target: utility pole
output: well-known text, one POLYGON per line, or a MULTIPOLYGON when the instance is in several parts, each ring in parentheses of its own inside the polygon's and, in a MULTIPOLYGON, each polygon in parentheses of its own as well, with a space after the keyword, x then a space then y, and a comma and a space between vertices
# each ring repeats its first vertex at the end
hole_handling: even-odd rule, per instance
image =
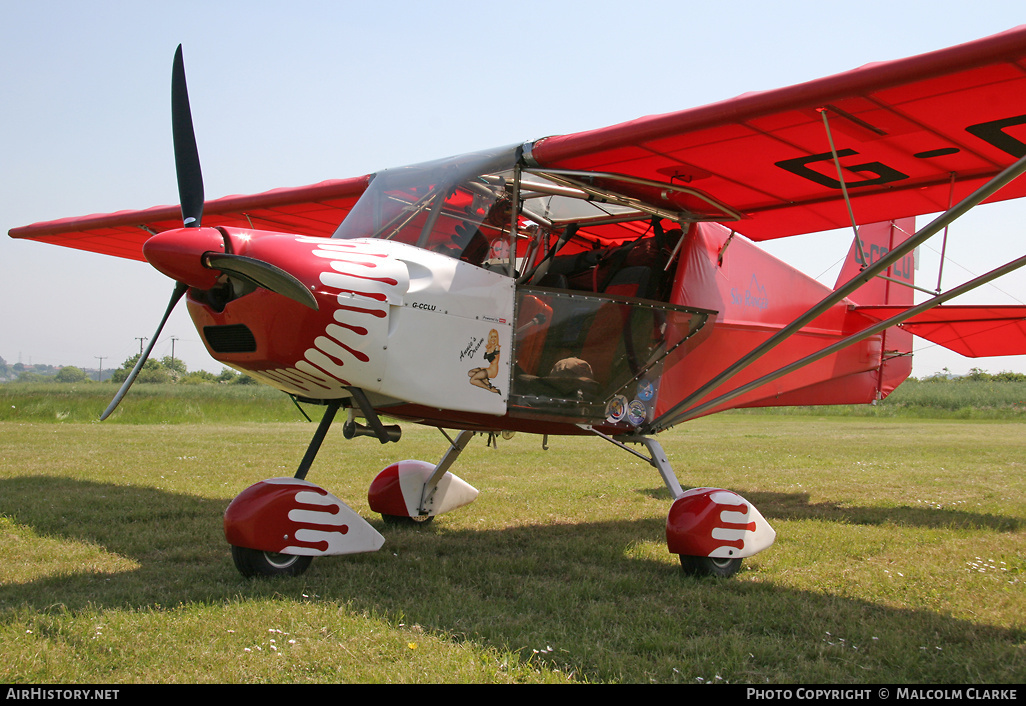
POLYGON ((174 352, 175 342, 179 338, 172 336, 171 339, 172 346, 171 351, 171 359, 173 365, 174 359, 174 352))
POLYGON ((140 347, 139 354, 141 357, 143 353, 143 346, 144 342, 149 339, 146 337, 136 337, 136 341, 137 339, 140 343, 140 347))
POLYGON ((102 380, 102 362, 105 357, 96 356, 96 357, 99 361, 99 370, 97 380, 98 382, 102 380))

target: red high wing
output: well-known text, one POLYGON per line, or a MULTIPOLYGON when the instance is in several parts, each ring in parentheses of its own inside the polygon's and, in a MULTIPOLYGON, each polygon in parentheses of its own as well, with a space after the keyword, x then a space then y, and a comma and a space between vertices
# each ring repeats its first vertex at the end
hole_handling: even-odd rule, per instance
MULTIPOLYGON (((756 241, 850 225, 823 117, 825 112, 858 224, 942 211, 1026 153, 1026 26, 981 40, 906 59, 867 65, 848 72, 791 87, 750 94, 700 108, 644 118, 597 130, 543 139, 534 145, 530 156, 542 167, 618 173, 691 187, 744 214, 745 219, 730 225, 756 241)), ((1026 196, 1026 179, 1005 187, 992 201, 1026 196)), ((693 209, 701 215, 704 205, 696 198, 693 209)))
MULTIPOLYGON (((900 325, 902 329, 968 357, 984 357, 1026 354, 1026 306, 1011 305, 1003 306, 952 305, 940 306, 920 314, 900 325)), ((855 308, 859 312, 880 321, 903 311, 906 307, 869 306, 855 308)))
MULTIPOLYGON (((330 236, 354 205, 369 183, 369 177, 364 176, 292 188, 283 188, 249 196, 230 196, 206 202, 203 215, 203 225, 208 226, 228 226, 261 229, 316 236, 330 236)), ((9 232, 12 237, 31 239, 104 254, 143 261, 142 244, 154 233, 182 227, 181 207, 174 205, 50 221, 13 229, 9 232)))
MULTIPOLYGON (((735 228, 752 239, 763 240, 850 225, 824 122, 826 115, 858 223, 869 223, 944 210, 1026 153, 1026 30, 1026 25, 988 38, 910 58, 865 66, 848 72, 791 87, 750 94, 695 109, 644 118, 611 127, 543 139, 530 146, 529 159, 544 168, 604 171, 688 187, 712 199, 663 192, 669 209, 687 208, 699 217, 722 218, 724 211, 710 204, 720 204, 744 215, 735 228)), ((365 188, 369 177, 359 177, 247 196, 232 196, 206 203, 203 224, 261 228, 310 235, 330 235, 365 188)), ((177 205, 55 221, 13 229, 11 235, 140 260, 147 229, 157 232, 182 225, 177 205)), ((616 181, 616 189, 649 201, 659 189, 616 181)), ((1026 178, 1005 187, 992 201, 1026 196, 1026 178)))

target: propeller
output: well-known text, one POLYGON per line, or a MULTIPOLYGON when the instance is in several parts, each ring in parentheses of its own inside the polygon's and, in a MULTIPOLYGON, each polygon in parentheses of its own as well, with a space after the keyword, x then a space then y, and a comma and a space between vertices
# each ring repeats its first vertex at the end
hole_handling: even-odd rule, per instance
POLYGON ((229 239, 214 229, 201 229, 204 201, 204 186, 187 87, 182 48, 179 44, 174 57, 171 92, 172 130, 179 197, 184 229, 196 229, 186 238, 183 230, 169 231, 152 236, 144 245, 144 256, 158 269, 174 279, 176 284, 164 315, 145 350, 100 419, 104 420, 112 414, 139 374, 171 313, 191 285, 206 289, 216 283, 217 275, 203 270, 213 270, 287 297, 317 311, 318 306, 314 296, 295 276, 267 262, 222 251, 230 245, 229 239))
POLYGON ((112 414, 133 383, 143 367, 165 324, 178 302, 188 289, 188 285, 177 282, 164 315, 144 352, 140 356, 136 364, 109 405, 101 416, 100 421, 104 420, 112 414))
MULTIPOLYGON (((176 172, 184 227, 200 227, 204 201, 203 183, 198 151, 192 119, 185 74, 182 45, 178 45, 173 61, 171 94, 172 126, 176 172)), ((176 280, 175 287, 163 317, 145 350, 109 405, 100 417, 101 422, 110 416, 131 387, 148 358, 163 328, 175 307, 187 290, 189 285, 176 280)))
POLYGON ((173 64, 171 94, 172 128, 177 179, 183 223, 184 227, 200 227, 204 203, 204 194, 202 174, 193 124, 186 80, 182 48, 180 44, 176 51, 173 64))

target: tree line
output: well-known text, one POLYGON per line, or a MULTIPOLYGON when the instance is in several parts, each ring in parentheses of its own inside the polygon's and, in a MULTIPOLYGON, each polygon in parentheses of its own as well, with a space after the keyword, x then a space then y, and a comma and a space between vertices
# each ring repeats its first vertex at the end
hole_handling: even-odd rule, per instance
POLYGON ((1026 374, 1009 371, 1004 371, 992 374, 979 368, 975 367, 970 369, 968 374, 961 376, 952 375, 946 367, 942 371, 926 377, 918 378, 918 382, 940 383, 961 382, 965 381, 976 382, 1026 382, 1026 374))
MULTIPOLYGON (((189 384, 212 383, 235 384, 255 384, 255 379, 226 367, 218 375, 204 370, 189 371, 182 360, 166 356, 160 359, 149 358, 137 378, 137 383, 180 383, 189 384)), ((88 372, 75 366, 57 366, 43 365, 25 366, 20 363, 10 365, 0 356, 0 378, 21 382, 32 382, 53 381, 65 383, 85 382, 91 380, 88 372)), ((1008 371, 993 373, 974 367, 965 375, 959 376, 951 374, 948 368, 929 376, 909 379, 927 383, 976 382, 1026 382, 1026 374, 1008 371)), ((119 384, 126 379, 139 358, 137 354, 125 360, 110 376, 109 380, 119 384)))
MULTIPOLYGON (((181 359, 166 356, 159 359, 151 358, 146 361, 136 380, 139 384, 156 383, 170 383, 193 384, 211 383, 226 384, 253 384, 256 380, 226 367, 218 374, 203 370, 189 371, 181 359)), ((24 366, 20 364, 9 365, 0 357, 0 376, 18 382, 38 382, 53 381, 63 383, 78 383, 94 381, 86 371, 76 366, 24 366)), ((113 371, 107 381, 120 384, 127 378, 140 356, 136 354, 123 362, 120 367, 113 371)))

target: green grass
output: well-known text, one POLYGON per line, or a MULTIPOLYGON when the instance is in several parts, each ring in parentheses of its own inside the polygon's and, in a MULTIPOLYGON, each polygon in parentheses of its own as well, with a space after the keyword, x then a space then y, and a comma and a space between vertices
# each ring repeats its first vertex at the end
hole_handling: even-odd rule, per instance
POLYGON ((777 543, 728 581, 688 579, 665 548, 664 527, 670 499, 654 468, 596 438, 551 438, 545 452, 538 437, 519 435, 493 449, 476 439, 453 470, 481 490, 479 500, 422 528, 387 528, 366 508, 366 490, 374 473, 398 458, 438 459, 446 443, 437 432, 406 425, 400 444, 383 446, 368 438, 346 441, 335 426, 309 476, 354 506, 387 537, 381 552, 315 560, 307 574, 295 580, 247 581, 235 573, 221 531, 221 513, 233 496, 258 479, 292 473, 314 428, 305 422, 160 425, 0 422, 0 645, 0 681, 10 683, 347 682, 1020 683, 1026 679, 1026 437, 1022 423, 734 414, 697 420, 660 436, 684 486, 713 485, 737 490, 759 508, 778 532, 777 543))
POLYGON ((1026 421, 1026 382, 979 381, 968 379, 933 382, 909 379, 885 399, 873 405, 854 405, 760 408, 735 412, 746 414, 771 414, 919 419, 923 418, 989 420, 1013 420, 1026 421))
MULTIPOLYGON (((136 384, 115 411, 103 424, 179 424, 220 422, 271 422, 304 421, 303 414, 286 394, 262 385, 216 384, 136 384)), ((81 383, 16 383, 0 384, 0 421, 67 422, 96 422, 116 394, 119 386, 112 383, 85 382, 81 383)), ((319 419, 321 407, 304 405, 305 412, 315 419, 319 419)))
MULTIPOLYGON (((303 414, 286 394, 261 385, 217 384, 137 384, 105 424, 174 424, 305 421, 303 414)), ((968 379, 940 382, 925 382, 912 379, 906 382, 878 405, 852 405, 829 407, 771 408, 736 411, 735 414, 754 414, 893 418, 986 419, 1026 420, 1026 382, 977 381, 968 379)), ((49 422, 96 422, 116 392, 117 384, 89 382, 66 384, 48 382, 0 384, 0 421, 49 422)), ((303 404, 302 409, 313 419, 319 419, 322 407, 303 404)))

